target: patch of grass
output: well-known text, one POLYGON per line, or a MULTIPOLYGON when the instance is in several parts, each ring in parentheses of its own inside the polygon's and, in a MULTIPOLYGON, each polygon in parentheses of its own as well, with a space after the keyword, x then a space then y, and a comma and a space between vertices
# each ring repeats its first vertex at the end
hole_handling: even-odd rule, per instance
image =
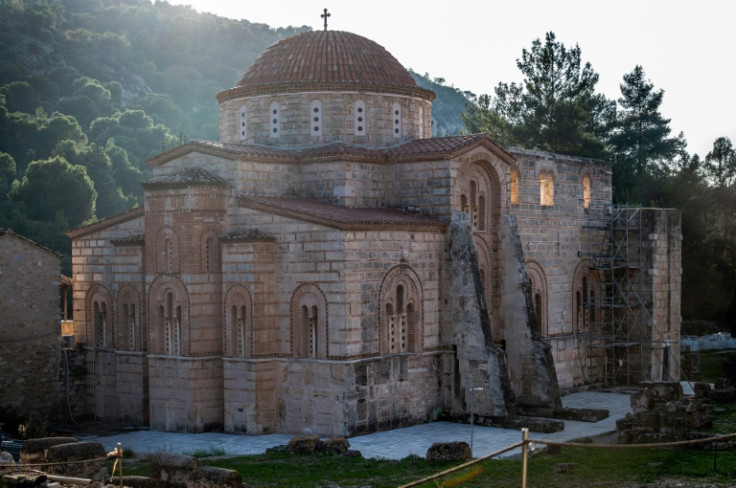
POLYGON ((736 433, 736 404, 732 403, 724 404, 718 404, 714 405, 716 411, 713 416, 714 420, 713 424, 709 431, 710 432, 721 434, 727 434, 736 433))
POLYGON ((203 449, 199 449, 190 454, 191 456, 197 458, 202 458, 220 456, 225 456, 226 452, 223 448, 213 446, 203 449))
MULTIPOLYGON (((714 451, 700 448, 654 449, 643 448, 625 449, 597 449, 592 447, 582 448, 563 448, 559 454, 540 453, 529 459, 528 486, 550 488, 614 487, 631 487, 649 483, 657 484, 666 479, 674 479, 687 483, 707 483, 711 486, 731 486, 736 475, 736 451, 717 452, 717 472, 713 470, 714 451), (575 467, 565 473, 557 473, 556 466, 564 463, 574 463, 575 467)), ((414 456, 399 461, 356 458, 323 454, 299 455, 282 452, 250 456, 202 459, 201 464, 232 469, 240 472, 246 485, 256 488, 315 488, 329 486, 345 488, 386 488, 400 486, 445 470, 460 463, 434 462, 414 456)), ((423 484, 421 488, 431 488, 459 486, 473 488, 521 486, 521 462, 517 460, 488 460, 437 480, 423 484)), ((149 458, 125 460, 125 474, 147 476, 149 458)))
POLYGON ((712 383, 717 379, 723 376, 723 365, 729 355, 735 352, 734 350, 720 350, 716 351, 700 352, 700 365, 701 381, 712 383))
POLYGON ((203 464, 233 469, 241 473, 244 482, 251 486, 260 488, 273 487, 293 487, 312 488, 336 485, 344 488, 370 486, 374 488, 392 488, 446 469, 454 465, 453 463, 431 462, 419 457, 409 457, 399 461, 368 459, 328 455, 298 455, 287 453, 267 454, 209 461, 205 460, 203 464))
MULTIPOLYGON (((718 473, 713 471, 713 452, 699 448, 655 449, 638 448, 629 450, 564 448, 559 454, 542 453, 529 460, 528 485, 549 488, 565 488, 638 486, 642 483, 651 483, 670 478, 728 484, 736 474, 736 451, 718 453, 718 473), (562 463, 576 463, 576 467, 565 473, 556 473, 556 466, 562 463)), ((366 459, 324 455, 296 455, 285 453, 270 454, 214 460, 205 460, 203 464, 223 467, 239 471, 247 485, 260 488, 275 487, 293 487, 312 488, 330 486, 349 488, 369 486, 373 488, 396 487, 447 469, 458 463, 437 463, 413 456, 399 461, 366 459)), ((438 480, 426 483, 422 487, 426 488, 461 486, 470 488, 520 486, 521 474, 521 462, 517 460, 490 460, 438 480)))

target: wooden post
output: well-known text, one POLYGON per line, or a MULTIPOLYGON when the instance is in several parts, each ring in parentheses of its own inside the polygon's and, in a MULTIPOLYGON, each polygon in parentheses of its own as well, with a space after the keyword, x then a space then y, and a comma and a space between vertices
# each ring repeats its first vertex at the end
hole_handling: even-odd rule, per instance
POLYGON ((522 428, 522 482, 522 488, 527 488, 527 474, 528 458, 529 432, 527 427, 522 428))

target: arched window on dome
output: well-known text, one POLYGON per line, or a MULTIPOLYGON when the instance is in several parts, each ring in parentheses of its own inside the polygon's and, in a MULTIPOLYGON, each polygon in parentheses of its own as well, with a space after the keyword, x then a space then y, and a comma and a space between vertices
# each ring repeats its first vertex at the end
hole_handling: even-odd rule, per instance
POLYGON ((354 104, 354 134, 357 136, 366 136, 366 129, 367 117, 365 103, 363 100, 356 100, 354 104))
POLYGON ((280 127, 281 115, 280 106, 278 102, 272 102, 270 105, 269 110, 270 128, 271 126, 270 135, 271 138, 280 138, 280 127))
POLYGON ((239 110, 239 125, 238 123, 239 137, 240 141, 245 141, 247 137, 247 109, 245 105, 242 105, 239 110))
POLYGON ((402 129, 401 131, 402 124, 401 107, 399 103, 394 103, 392 107, 392 130, 394 138, 400 138, 402 134, 402 129))
POLYGON ((422 139, 424 138, 424 109, 423 107, 419 107, 419 138, 422 139))
POLYGON ((312 100, 310 106, 310 116, 311 120, 310 126, 311 128, 310 133, 312 137, 322 137, 323 118, 323 114, 322 103, 320 100, 312 100))

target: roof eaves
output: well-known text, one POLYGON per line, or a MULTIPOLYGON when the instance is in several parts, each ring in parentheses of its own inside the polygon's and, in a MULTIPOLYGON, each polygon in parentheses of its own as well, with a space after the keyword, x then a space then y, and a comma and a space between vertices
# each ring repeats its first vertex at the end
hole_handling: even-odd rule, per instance
POLYGON ((269 161, 296 162, 295 150, 256 145, 243 145, 225 144, 209 141, 192 141, 151 158, 145 162, 152 167, 158 167, 166 163, 191 153, 196 152, 221 158, 231 160, 239 160, 245 157, 261 161, 269 161))
POLYGON ((46 247, 22 235, 15 232, 9 228, 4 229, 0 229, 0 239, 6 236, 14 237, 26 243, 36 247, 57 257, 61 257, 61 254, 46 247))
POLYGON ((75 239, 100 230, 128 221, 144 216, 144 206, 139 206, 130 210, 78 228, 66 232, 66 235, 72 239, 75 239))

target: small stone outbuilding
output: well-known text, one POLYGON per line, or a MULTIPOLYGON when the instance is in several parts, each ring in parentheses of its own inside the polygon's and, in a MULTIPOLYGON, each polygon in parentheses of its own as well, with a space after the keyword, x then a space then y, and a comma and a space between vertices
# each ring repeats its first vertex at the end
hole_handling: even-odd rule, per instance
POLYGON ((22 417, 29 416, 44 419, 59 405, 58 373, 61 352, 60 339, 60 275, 61 259, 60 255, 8 229, 0 229, 0 410, 22 417))

